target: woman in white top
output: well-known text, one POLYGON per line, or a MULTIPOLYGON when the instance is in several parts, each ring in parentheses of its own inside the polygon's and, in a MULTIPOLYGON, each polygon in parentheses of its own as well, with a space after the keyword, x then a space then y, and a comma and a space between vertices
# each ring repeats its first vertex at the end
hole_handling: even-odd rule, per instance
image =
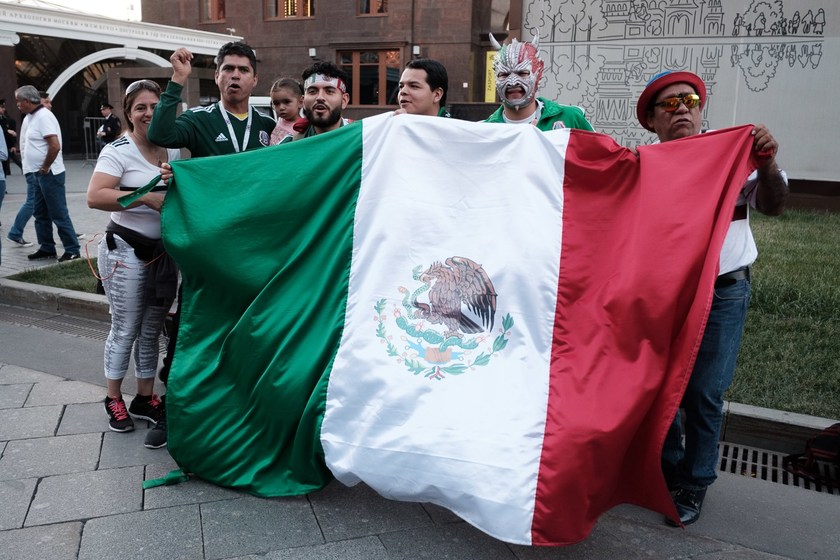
POLYGON ((158 422, 165 413, 160 399, 153 392, 159 353, 159 337, 168 311, 174 299, 177 286, 177 271, 163 248, 161 237, 161 209, 167 188, 163 183, 127 208, 123 208, 118 201, 120 197, 145 185, 158 175, 160 164, 180 158, 180 152, 159 147, 147 141, 146 131, 160 97, 160 88, 154 81, 141 80, 128 85, 122 103, 128 130, 113 142, 103 147, 88 188, 87 197, 89 207, 111 212, 106 235, 99 244, 98 268, 111 309, 111 328, 104 350, 104 371, 107 382, 105 405, 111 431, 123 432, 134 430, 133 417, 158 422), (127 409, 121 393, 122 381, 127 372, 132 349, 135 363, 136 395, 127 409))

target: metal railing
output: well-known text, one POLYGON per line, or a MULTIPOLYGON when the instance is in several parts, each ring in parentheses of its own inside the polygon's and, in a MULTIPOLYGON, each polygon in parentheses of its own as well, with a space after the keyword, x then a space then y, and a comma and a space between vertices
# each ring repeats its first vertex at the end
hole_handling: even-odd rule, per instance
POLYGON ((84 117, 83 131, 85 154, 85 158, 84 165, 88 165, 95 166, 98 157, 99 149, 99 145, 97 133, 100 127, 104 124, 105 117, 84 117))

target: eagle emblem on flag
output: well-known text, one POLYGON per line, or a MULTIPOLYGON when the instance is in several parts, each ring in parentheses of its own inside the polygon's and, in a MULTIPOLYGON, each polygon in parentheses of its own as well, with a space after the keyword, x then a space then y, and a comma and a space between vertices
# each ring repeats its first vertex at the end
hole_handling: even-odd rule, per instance
POLYGON ((415 375, 423 374, 427 378, 440 380, 449 375, 459 375, 489 363, 494 354, 502 350, 507 344, 514 321, 509 314, 504 317, 498 335, 491 340, 495 323, 497 295, 491 279, 482 266, 469 258, 453 256, 442 262, 436 261, 426 268, 421 265, 414 268, 412 278, 421 283, 413 291, 401 285, 397 290, 404 295, 399 302, 394 301, 392 313, 394 323, 401 331, 397 342, 388 332, 388 315, 383 313, 388 304, 386 299, 379 299, 374 306, 377 324, 377 335, 386 346, 386 351, 415 375), (426 297, 427 301, 421 301, 420 297, 426 297))

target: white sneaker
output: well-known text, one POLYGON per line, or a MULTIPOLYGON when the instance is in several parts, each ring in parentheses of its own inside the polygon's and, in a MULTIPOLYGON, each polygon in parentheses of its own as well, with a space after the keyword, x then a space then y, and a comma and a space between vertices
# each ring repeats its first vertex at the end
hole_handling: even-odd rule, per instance
POLYGON ((85 238, 87 236, 83 233, 77 233, 76 236, 78 240, 81 240, 85 238))

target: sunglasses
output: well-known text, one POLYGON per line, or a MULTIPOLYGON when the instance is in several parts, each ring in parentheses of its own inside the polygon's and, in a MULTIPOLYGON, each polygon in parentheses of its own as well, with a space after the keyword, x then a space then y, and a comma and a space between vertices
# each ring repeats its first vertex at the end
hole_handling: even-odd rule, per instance
POLYGON ((666 98, 660 102, 654 103, 654 106, 661 107, 667 112, 675 112, 681 103, 685 105, 687 109, 692 109, 699 106, 701 102, 700 96, 696 94, 691 94, 683 93, 675 96, 666 98))
POLYGON ((149 90, 159 95, 161 90, 159 85, 155 82, 150 80, 144 79, 133 82, 127 86, 125 91, 125 95, 129 95, 140 89, 149 90))

